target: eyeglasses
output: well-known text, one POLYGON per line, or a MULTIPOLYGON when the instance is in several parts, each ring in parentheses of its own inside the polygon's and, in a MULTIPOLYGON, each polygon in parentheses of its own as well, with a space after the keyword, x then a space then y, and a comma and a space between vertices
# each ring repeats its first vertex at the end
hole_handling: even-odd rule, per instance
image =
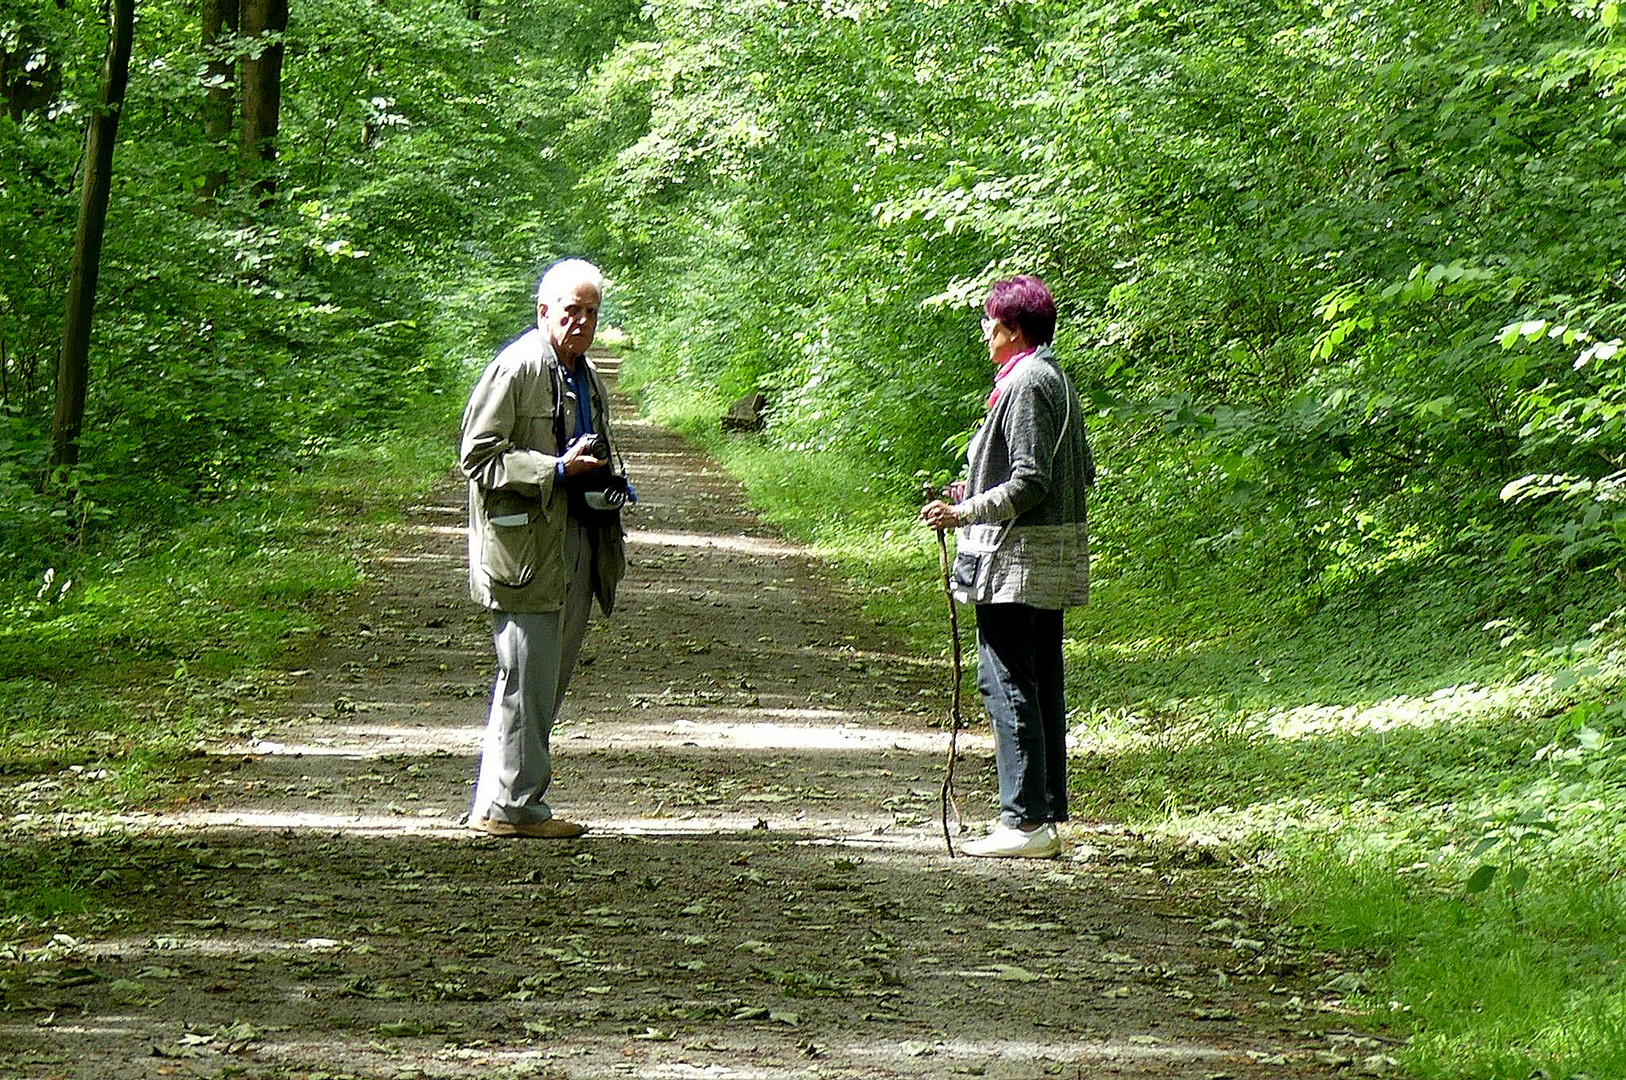
POLYGON ((999 321, 995 318, 991 316, 986 316, 981 319, 981 329, 984 340, 990 339, 995 328, 999 325, 999 321))

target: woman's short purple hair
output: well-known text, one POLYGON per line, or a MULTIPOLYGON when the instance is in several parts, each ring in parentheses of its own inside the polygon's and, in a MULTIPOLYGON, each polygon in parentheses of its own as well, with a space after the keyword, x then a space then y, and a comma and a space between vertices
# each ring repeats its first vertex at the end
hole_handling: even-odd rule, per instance
POLYGON ((1031 275, 1020 275, 998 281, 992 286, 984 307, 987 315, 1010 327, 1020 330, 1030 345, 1049 345, 1053 340, 1057 316, 1056 304, 1050 291, 1040 279, 1031 275))

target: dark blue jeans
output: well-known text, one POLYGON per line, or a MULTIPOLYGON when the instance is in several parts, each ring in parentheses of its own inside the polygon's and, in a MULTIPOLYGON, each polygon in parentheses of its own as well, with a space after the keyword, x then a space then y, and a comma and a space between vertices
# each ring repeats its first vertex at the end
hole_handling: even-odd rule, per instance
POLYGON ((978 685, 993 728, 1002 825, 1020 827, 1067 820, 1066 715, 1063 676, 1062 611, 1012 603, 976 605, 979 662, 978 685))

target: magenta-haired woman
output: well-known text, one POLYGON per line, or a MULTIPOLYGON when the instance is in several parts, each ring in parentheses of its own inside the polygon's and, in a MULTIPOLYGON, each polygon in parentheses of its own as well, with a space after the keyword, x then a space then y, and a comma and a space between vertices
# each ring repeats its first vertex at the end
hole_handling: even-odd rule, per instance
POLYGON ((1062 851, 1056 824, 1068 819, 1062 610, 1087 603, 1089 581, 1086 500, 1096 476, 1079 400, 1051 350, 1057 309, 1050 290, 1036 277, 1024 275, 995 282, 984 305, 982 332, 995 373, 986 418, 969 443, 967 477, 921 510, 922 521, 936 529, 958 529, 952 584, 957 600, 975 605, 979 656, 978 684, 994 733, 1000 805, 999 823, 987 836, 962 845, 966 855, 1051 858, 1062 851))

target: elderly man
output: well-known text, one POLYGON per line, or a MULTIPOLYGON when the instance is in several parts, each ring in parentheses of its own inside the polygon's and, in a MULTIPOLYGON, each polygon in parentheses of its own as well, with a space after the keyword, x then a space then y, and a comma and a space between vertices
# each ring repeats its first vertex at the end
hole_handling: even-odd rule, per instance
POLYGON ((626 561, 619 517, 602 517, 584 509, 580 491, 615 453, 606 392, 586 353, 594 338, 603 288, 602 274, 591 263, 573 258, 550 267, 537 290, 537 326, 501 351, 473 389, 462 420, 461 468, 469 480, 469 576, 472 598, 492 612, 497 671, 469 826, 492 836, 562 839, 582 835, 582 825, 555 817, 545 797, 553 774, 548 740, 575 665, 594 596, 609 615, 626 561))

